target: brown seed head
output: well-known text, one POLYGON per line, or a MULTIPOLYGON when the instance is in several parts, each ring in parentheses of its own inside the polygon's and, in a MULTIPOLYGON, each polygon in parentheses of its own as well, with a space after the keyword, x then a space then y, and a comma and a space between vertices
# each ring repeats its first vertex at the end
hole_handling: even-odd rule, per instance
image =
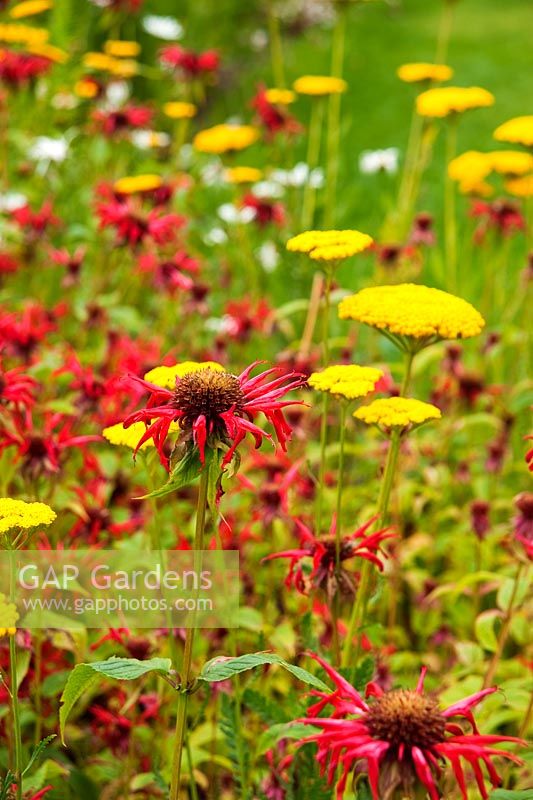
POLYGON ((180 423, 183 428, 189 427, 199 416, 204 415, 208 422, 217 423, 219 415, 227 411, 234 405, 238 410, 243 405, 245 398, 237 377, 228 373, 208 368, 186 374, 178 381, 174 394, 173 403, 176 408, 184 413, 180 423))
POLYGON ((415 746, 424 749, 444 740, 445 730, 445 720, 440 711, 436 701, 428 697, 409 690, 399 690, 385 694, 377 699, 371 706, 366 718, 366 723, 372 735, 397 747, 402 743, 409 747, 415 746))

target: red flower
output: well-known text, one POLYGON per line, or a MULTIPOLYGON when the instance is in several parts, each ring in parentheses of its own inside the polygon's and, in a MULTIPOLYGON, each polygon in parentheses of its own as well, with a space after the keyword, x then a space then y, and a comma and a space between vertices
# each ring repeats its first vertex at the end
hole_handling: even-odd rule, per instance
POLYGON ((222 371, 203 369, 176 379, 176 387, 173 391, 156 386, 135 376, 129 378, 134 384, 141 385, 151 393, 146 407, 128 416, 124 423, 125 427, 140 421, 147 423, 147 429, 137 445, 136 451, 145 441, 152 439, 158 451, 162 463, 168 468, 168 461, 164 452, 164 446, 171 424, 177 421, 182 429, 181 442, 191 442, 198 448, 201 461, 205 461, 205 448, 221 442, 229 448, 223 460, 223 466, 229 463, 238 446, 248 433, 252 434, 258 448, 264 438, 272 440, 271 436, 255 424, 254 420, 258 413, 263 413, 274 428, 279 443, 284 451, 291 432, 283 414, 283 408, 302 402, 281 399, 284 395, 303 384, 302 377, 294 372, 286 372, 280 367, 271 368, 252 378, 251 373, 260 362, 254 362, 238 376, 222 371))
POLYGON ((71 287, 78 283, 83 262, 86 252, 86 247, 78 247, 72 254, 66 249, 53 249, 50 254, 52 261, 56 264, 65 267, 65 276, 62 283, 63 287, 71 287))
POLYGON ((108 136, 112 136, 116 133, 133 129, 145 128, 149 126, 153 119, 153 112, 150 108, 143 106, 127 105, 120 109, 111 111, 97 110, 93 112, 93 118, 104 134, 108 136))
MULTIPOLYGON (((333 517, 329 535, 320 538, 314 535, 310 529, 299 520, 294 520, 300 536, 301 547, 269 555, 263 561, 281 558, 290 558, 290 568, 285 582, 288 587, 292 587, 302 594, 308 594, 311 589, 322 589, 331 597, 339 590, 346 594, 354 594, 355 590, 353 575, 342 568, 337 575, 336 566, 336 519, 333 517), (309 574, 303 569, 306 559, 312 559, 312 569, 309 574)), ((340 558, 341 562, 357 557, 370 561, 382 571, 383 567, 381 544, 386 540, 396 536, 386 528, 367 535, 368 528, 377 520, 375 516, 351 534, 341 538, 340 558)))
POLYGON ((320 657, 313 655, 335 684, 336 688, 332 693, 313 691, 321 699, 308 709, 306 718, 298 721, 321 728, 321 732, 303 740, 299 744, 313 741, 318 744, 317 759, 323 773, 327 772, 329 784, 333 783, 338 767, 342 767, 342 775, 337 787, 337 799, 343 798, 348 777, 354 767, 364 760, 374 800, 386 800, 400 787, 409 792, 414 783, 421 784, 432 800, 438 800, 442 796, 438 788, 443 762, 450 762, 463 799, 467 800, 467 781, 461 759, 467 761, 473 771, 482 800, 488 799, 481 763, 485 764, 492 786, 499 786, 501 781, 492 762, 492 757, 501 756, 519 764, 523 763, 516 756, 492 746, 504 742, 526 743, 515 737, 479 734, 471 709, 498 689, 488 688, 467 697, 441 711, 434 699, 423 692, 426 667, 422 671, 416 690, 396 690, 385 692, 375 683, 368 683, 365 697, 374 697, 369 703, 338 673, 320 657), (460 725, 449 720, 459 717, 466 719, 472 727, 472 733, 465 733, 460 725), (317 716, 328 704, 334 708, 331 718, 317 716))
POLYGON ((302 128, 300 124, 295 118, 288 114, 285 108, 268 102, 265 87, 261 86, 252 100, 251 105, 257 112, 261 122, 271 136, 279 132, 283 132, 289 134, 294 134, 300 132, 302 128))
POLYGON ((284 224, 285 220, 285 211, 283 205, 280 203, 257 197, 253 193, 249 192, 241 199, 241 206, 245 208, 251 208, 254 212, 254 220, 261 228, 268 224, 273 223, 280 226, 284 224))
POLYGON ((18 224, 20 228, 35 235, 42 235, 49 226, 58 226, 59 220, 53 213, 52 205, 50 201, 46 201, 38 211, 33 212, 28 204, 15 209, 11 213, 11 218, 18 224))
POLYGON ((35 402, 34 392, 36 391, 37 383, 32 377, 24 374, 24 368, 17 367, 10 370, 2 371, 0 361, 0 405, 12 405, 16 410, 27 409, 31 408, 35 402))
POLYGON ((100 219, 100 229, 111 227, 115 228, 120 244, 128 244, 134 247, 150 238, 157 244, 171 243, 175 238, 176 231, 185 225, 185 218, 173 213, 165 214, 161 208, 154 208, 144 214, 132 200, 119 202, 115 201, 97 204, 97 213, 100 219))
MULTIPOLYGON (((526 452, 525 460, 528 465, 528 467, 529 471, 533 471, 533 447, 526 452)), ((525 440, 533 440, 533 434, 525 437, 524 436, 525 440)))
POLYGON ((28 302, 20 314, 13 313, 0 315, 0 348, 15 356, 22 358, 26 361, 30 361, 39 343, 43 341, 47 334, 57 328, 52 314, 36 302, 28 302))
POLYGON ((161 49, 160 60, 163 65, 175 69, 181 69, 187 77, 191 78, 208 73, 212 73, 218 70, 220 62, 220 58, 218 52, 214 50, 209 50, 202 53, 196 53, 192 50, 188 50, 178 45, 170 45, 161 49))
POLYGON ((197 260, 191 257, 185 251, 179 251, 170 258, 159 259, 154 253, 147 253, 141 256, 138 263, 140 272, 153 274, 155 287, 167 291, 171 296, 177 291, 190 291, 195 284, 190 274, 196 274, 199 270, 199 264, 197 260))
POLYGON ((19 262, 12 256, 8 253, 0 252, 0 275, 5 275, 17 272, 19 266, 19 262))
POLYGON ((527 558, 533 561, 533 493, 529 492, 523 492, 515 497, 514 502, 516 507, 519 512, 514 521, 515 527, 515 538, 523 545, 527 558))
POLYGON ((14 88, 18 88, 31 82, 48 72, 53 62, 44 57, 23 53, 17 52, 4 48, 0 52, 0 81, 14 88))
POLYGON ((510 235, 514 232, 525 229, 525 222, 524 218, 516 204, 508 200, 496 200, 490 203, 478 200, 473 202, 470 213, 472 217, 481 218, 481 222, 474 234, 474 239, 478 244, 482 242, 490 229, 494 229, 503 235, 510 235))

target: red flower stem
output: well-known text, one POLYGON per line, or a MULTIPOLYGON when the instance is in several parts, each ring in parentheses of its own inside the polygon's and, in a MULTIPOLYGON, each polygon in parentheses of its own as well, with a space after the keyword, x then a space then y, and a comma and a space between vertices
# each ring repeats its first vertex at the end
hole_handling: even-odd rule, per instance
POLYGON ((501 630, 498 638, 496 650, 493 655, 484 679, 483 684, 484 689, 492 686, 493 682, 509 633, 515 608, 515 604, 520 582, 524 567, 523 564, 519 564, 510 598, 505 613, 501 630))
MULTIPOLYGON (((193 647, 196 629, 195 625, 187 629, 184 649, 176 725, 176 729, 173 753, 171 783, 169 800, 178 800, 180 787, 182 757, 184 746, 186 728, 188 699, 193 647)), ((202 551, 203 543, 206 517, 209 471, 205 467, 200 474, 200 480, 197 503, 196 521, 194 545, 194 551, 202 551)), ((191 782, 195 777, 191 775, 191 782)))

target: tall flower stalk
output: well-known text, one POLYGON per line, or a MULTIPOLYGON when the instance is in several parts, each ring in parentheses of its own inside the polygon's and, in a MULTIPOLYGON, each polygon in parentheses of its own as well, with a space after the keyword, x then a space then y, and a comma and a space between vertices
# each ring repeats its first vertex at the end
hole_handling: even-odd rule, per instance
MULTIPOLYGON (((340 126, 342 93, 333 93, 329 96, 328 105, 327 134, 327 151, 324 225, 327 229, 333 227, 335 222, 336 195, 339 167, 340 126)), ((332 50, 331 75, 337 78, 342 78, 343 74, 346 33, 346 9, 341 5, 337 11, 337 18, 333 33, 332 50)))

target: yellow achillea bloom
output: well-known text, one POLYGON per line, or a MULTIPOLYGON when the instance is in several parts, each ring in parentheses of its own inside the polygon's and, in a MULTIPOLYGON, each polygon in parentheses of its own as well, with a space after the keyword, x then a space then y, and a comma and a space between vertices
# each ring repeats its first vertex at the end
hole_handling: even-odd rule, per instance
POLYGON ((4 594, 0 592, 0 636, 9 635, 13 636, 16 632, 16 623, 19 617, 15 604, 9 602, 4 594))
POLYGON ((41 525, 50 525, 56 518, 56 513, 46 504, 39 502, 29 502, 8 498, 0 498, 0 534, 14 528, 30 528, 41 525))
MULTIPOLYGON (((142 437, 146 430, 146 425, 142 422, 137 422, 125 429, 122 423, 107 427, 102 431, 102 435, 112 444, 116 446, 124 446, 134 450, 142 437)), ((152 440, 148 440, 138 449, 143 450, 154 446, 152 440)))
POLYGON ((83 57, 83 63, 86 68, 105 71, 110 71, 116 63, 115 59, 105 53, 93 52, 88 52, 83 57))
POLYGON ((377 368, 355 365, 338 365, 328 367, 320 372, 311 373, 308 382, 313 389, 350 400, 365 396, 374 391, 377 383, 383 376, 383 372, 377 368))
POLYGON ((225 177, 228 182, 234 184, 253 183, 262 179, 263 174, 261 170, 254 167, 238 166, 237 167, 229 168, 225 171, 225 177))
POLYGON ((137 41, 107 40, 104 45, 104 50, 107 55, 119 58, 134 58, 140 53, 141 49, 140 45, 137 41))
POLYGON ((386 429, 413 427, 420 425, 427 421, 441 418, 441 411, 434 405, 411 398, 397 397, 375 399, 370 404, 357 409, 353 414, 355 418, 369 425, 373 424, 386 429))
POLYGON ((294 102, 296 98, 295 92, 287 89, 272 88, 265 91, 265 97, 268 103, 275 105, 288 105, 294 102))
POLYGON ((41 28, 35 28, 21 24, 11 24, 0 24, 0 41, 8 43, 19 43, 23 44, 38 43, 43 43, 47 41, 49 37, 49 32, 41 28))
POLYGON ((415 101, 418 114, 429 117, 443 118, 453 113, 461 113, 467 110, 491 106, 495 103, 495 98, 489 91, 479 87, 443 87, 430 89, 420 94, 415 101))
POLYGON ((173 119, 186 119, 193 118, 197 113, 197 106, 192 103, 177 101, 168 102, 163 105, 163 111, 166 116, 173 119))
POLYGON ((475 151, 467 151, 449 162, 448 167, 448 174, 451 179, 458 182, 460 190, 465 193, 469 193, 479 187, 490 173, 492 169, 491 162, 486 153, 475 151))
POLYGON ((519 197, 529 197, 533 196, 533 174, 531 174, 509 180, 505 183, 505 187, 508 192, 519 197))
POLYGON ((209 361, 203 362, 185 361, 172 366, 160 366, 153 369, 144 375, 144 379, 158 386, 171 389, 175 388, 177 377, 182 377, 187 374, 205 369, 209 369, 214 371, 225 372, 224 368, 216 362, 209 361))
POLYGON ((346 91, 348 87, 347 82, 340 78, 329 76, 324 76, 306 75, 297 79, 293 84, 293 90, 299 94, 313 96, 322 96, 342 93, 346 91))
POLYGON ((131 194, 150 191, 157 189, 162 185, 163 181, 161 177, 155 174, 145 174, 136 176, 128 176, 117 180, 113 185, 113 190, 118 193, 123 194, 131 194))
POLYGON ((53 5, 52 0, 27 0, 19 3, 10 9, 9 16, 14 19, 20 19, 39 14, 50 9, 53 5))
POLYGON ((428 340, 468 338, 479 334, 485 325, 484 319, 470 303, 446 292, 421 285, 409 284, 400 284, 366 288, 351 296, 344 298, 339 305, 339 318, 344 319, 353 319, 394 335, 427 341, 428 340))
POLYGON ((226 152, 237 151, 244 149, 256 142, 260 135, 259 130, 253 126, 243 125, 238 125, 220 124, 204 130, 197 133, 193 140, 193 146, 197 151, 210 154, 221 154, 226 152))
POLYGON ((412 83, 430 81, 445 81, 450 79, 453 75, 453 69, 447 65, 422 62, 408 63, 400 66, 397 70, 397 75, 403 82, 412 83))
POLYGON ((46 42, 41 43, 36 42, 34 43, 30 43, 26 45, 26 49, 31 53, 46 58, 55 63, 62 64, 69 60, 69 54, 65 51, 46 42))
POLYGON ((494 133, 494 138, 499 141, 516 143, 528 146, 533 146, 533 115, 527 115, 514 118, 504 123, 497 128, 494 133))
POLYGON ((139 64, 134 60, 122 58, 123 59, 112 59, 112 63, 109 70, 111 74, 124 79, 131 78, 138 74, 139 70, 139 64))
POLYGON ((365 250, 373 243, 372 237, 359 231, 353 230, 340 230, 318 231, 312 230, 300 234, 288 240, 286 246, 288 251, 306 253, 314 260, 326 261, 339 260, 347 258, 365 250))
POLYGON ((510 151, 494 151, 487 154, 493 170, 499 174, 519 176, 527 173, 533 171, 533 155, 522 151, 510 151))

